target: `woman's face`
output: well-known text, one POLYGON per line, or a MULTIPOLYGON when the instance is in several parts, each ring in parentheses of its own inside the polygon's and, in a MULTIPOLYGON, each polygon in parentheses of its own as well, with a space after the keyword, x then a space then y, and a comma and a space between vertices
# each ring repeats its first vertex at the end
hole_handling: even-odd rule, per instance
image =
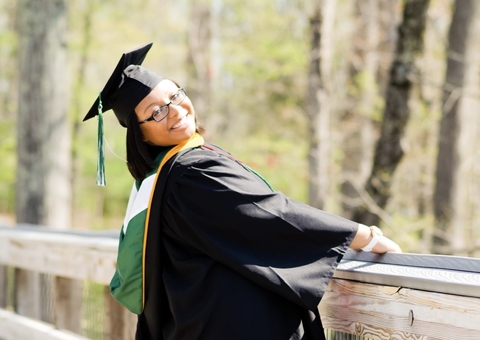
MULTIPOLYGON (((169 146, 176 145, 191 138, 196 131, 195 118, 195 111, 190 100, 187 96, 180 105, 169 104, 169 112, 165 119, 158 122, 153 120, 140 124, 140 128, 144 138, 144 141, 152 145, 161 146, 169 146)), ((179 88, 170 80, 164 79, 136 106, 135 112, 139 122, 146 120, 160 107, 166 105, 171 102, 173 96, 178 92, 179 88)))

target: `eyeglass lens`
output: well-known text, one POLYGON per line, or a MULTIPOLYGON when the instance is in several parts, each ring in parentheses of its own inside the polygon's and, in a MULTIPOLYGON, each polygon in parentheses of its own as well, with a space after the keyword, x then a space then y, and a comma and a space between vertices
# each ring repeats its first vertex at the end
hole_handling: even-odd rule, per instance
POLYGON ((170 103, 159 108, 153 115, 154 120, 158 122, 162 120, 168 115, 169 111, 169 107, 171 104, 176 105, 180 105, 184 100, 186 96, 185 90, 183 89, 179 89, 179 91, 173 95, 171 100, 170 103))

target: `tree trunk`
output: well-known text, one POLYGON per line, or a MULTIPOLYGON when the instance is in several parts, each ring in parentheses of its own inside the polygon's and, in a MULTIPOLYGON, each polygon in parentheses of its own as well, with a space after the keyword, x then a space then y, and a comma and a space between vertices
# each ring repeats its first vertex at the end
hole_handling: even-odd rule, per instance
POLYGON ((380 220, 379 214, 385 207, 389 198, 393 175, 403 155, 403 150, 400 143, 405 131, 410 112, 408 106, 412 83, 409 77, 412 71, 415 55, 422 51, 423 43, 423 37, 429 0, 407 0, 404 7, 403 20, 398 30, 399 34, 396 50, 395 59, 391 65, 389 82, 386 97, 386 105, 382 122, 381 134, 376 146, 372 171, 365 185, 365 196, 369 198, 370 204, 358 207, 353 216, 353 220, 369 225, 379 224, 380 220))
MULTIPOLYGON (((71 199, 70 178, 70 140, 67 109, 67 101, 68 87, 66 57, 66 26, 67 19, 66 0, 20 0, 17 5, 19 38, 18 52, 19 68, 19 89, 17 131, 17 150, 18 156, 16 198, 16 215, 17 223, 27 223, 61 229, 68 228, 70 224, 70 203, 71 199)), ((44 282, 52 283, 52 279, 34 273, 17 270, 15 302, 17 312, 27 316, 50 321, 53 317, 46 314, 52 303, 52 288, 45 288, 44 282)))
MULTIPOLYGON (((470 26, 467 44, 464 95, 462 99, 460 125, 461 137, 459 141, 459 146, 461 163, 457 176, 458 188, 462 190, 457 193, 454 226, 464 228, 463 234, 465 242, 460 252, 454 251, 458 254, 473 257, 480 257, 480 217, 480 161, 480 128, 480 116, 477 111, 480 106, 480 64, 478 58, 480 51, 480 41, 479 37, 480 27, 480 5, 479 1, 474 1, 473 19, 470 26)), ((454 240, 458 236, 454 230, 454 240)), ((459 246, 454 242, 454 250, 459 246)))
POLYGON ((354 16, 359 18, 353 39, 355 43, 355 53, 359 56, 354 60, 362 60, 351 67, 354 69, 353 78, 357 79, 356 83, 359 94, 352 104, 352 114, 345 117, 342 123, 344 127, 343 152, 344 152, 342 168, 344 175, 341 187, 342 195, 342 215, 347 218, 352 218, 355 208, 362 203, 357 190, 366 180, 370 172, 373 158, 373 151, 376 132, 372 118, 375 113, 377 99, 379 95, 378 89, 379 57, 380 26, 379 9, 379 2, 375 0, 357 0, 356 5, 357 12, 354 16))
MULTIPOLYGON (((76 194, 79 180, 77 172, 79 168, 78 145, 79 134, 83 116, 85 114, 82 110, 82 94, 81 90, 85 85, 86 68, 88 60, 88 54, 92 41, 93 32, 92 27, 92 19, 95 9, 95 0, 87 0, 85 11, 83 14, 82 41, 80 49, 80 60, 73 84, 72 107, 73 112, 72 117, 73 122, 72 129, 72 138, 71 158, 72 162, 71 181, 71 187, 76 194)), ((72 195, 72 220, 75 221, 75 210, 76 204, 75 199, 75 195, 72 195)))
POLYGON ((333 51, 332 40, 335 9, 335 1, 327 0, 321 3, 323 4, 318 3, 310 20, 310 63, 308 77, 307 113, 309 130, 309 150, 308 154, 309 172, 309 196, 308 201, 310 205, 319 208, 324 208, 326 198, 329 186, 329 175, 331 162, 330 157, 331 142, 330 131, 330 113, 331 103, 328 86, 330 79, 329 75, 330 61, 333 51), (330 35, 329 40, 323 37, 330 35), (323 20, 323 18, 328 18, 328 20, 323 20))
MULTIPOLYGON (((15 51, 13 42, 10 43, 2 42, 2 47, 0 50, 0 104, 2 108, 0 111, 0 122, 4 122, 9 121, 13 123, 14 117, 13 103, 15 102, 16 94, 14 93, 18 79, 16 72, 14 72, 15 59, 13 55, 15 51)), ((14 30, 14 16, 16 4, 12 1, 3 1, 0 5, 0 10, 3 14, 3 19, 0 23, 0 28, 2 35, 6 35, 14 30)), ((8 277, 8 270, 7 266, 0 265, 0 308, 7 308, 8 299, 7 295, 8 277)), ((13 183, 6 185, 2 182, 2 190, 9 191, 13 183)), ((0 223, 5 225, 7 221, 1 221, 0 217, 0 223)), ((5 138, 5 135, 0 138, 5 138)))
POLYGON ((211 117, 211 80, 212 76, 211 71, 211 39, 212 35, 211 28, 211 8, 208 0, 192 0, 190 6, 190 15, 188 31, 188 63, 187 67, 188 73, 188 95, 195 104, 195 108, 200 120, 209 128, 211 117))
MULTIPOLYGON (((17 89, 18 75, 15 71, 16 59, 16 49, 15 42, 4 38, 1 44, 2 48, 0 51, 0 77, 1 81, 0 90, 0 104, 2 108, 0 111, 0 121, 13 120, 16 114, 15 110, 16 94, 17 89)), ((0 4, 0 10, 3 14, 0 28, 3 37, 8 37, 9 34, 15 30, 15 19, 16 5, 15 1, 2 1, 0 4)))
POLYGON ((68 228, 70 221, 70 140, 67 109, 68 84, 66 58, 66 2, 61 0, 21 0, 19 4, 19 73, 20 73, 17 138, 18 156, 16 209, 17 223, 41 224, 58 229, 68 228))
MULTIPOLYGON (((463 249, 465 238, 462 225, 457 225, 453 228, 454 213, 456 204, 454 199, 457 188, 456 178, 460 163, 459 157, 458 142, 460 135, 459 107, 465 85, 465 58, 468 46, 467 46, 475 6, 477 0, 456 0, 454 4, 454 11, 448 37, 447 66, 442 104, 443 102, 442 117, 440 123, 434 199, 434 206, 435 224, 434 228, 432 252, 442 254, 451 254, 455 251, 452 247, 463 249)), ((464 201, 458 207, 463 209, 464 201)))

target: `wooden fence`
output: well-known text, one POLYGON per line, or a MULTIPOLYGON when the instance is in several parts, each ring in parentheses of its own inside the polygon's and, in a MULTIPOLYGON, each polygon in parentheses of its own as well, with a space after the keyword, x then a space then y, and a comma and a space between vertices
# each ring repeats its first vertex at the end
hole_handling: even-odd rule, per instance
MULTIPOLYGON (((408 254, 386 254, 381 256, 369 253, 349 251, 340 264, 319 307, 324 326, 331 330, 374 339, 419 339, 480 340, 480 259, 443 256, 408 254)), ((114 271, 117 247, 117 233, 73 232, 64 232, 29 226, 18 226, 14 228, 0 227, 0 340, 88 339, 71 331, 82 333, 80 325, 86 323, 76 311, 82 307, 68 302, 72 295, 66 287, 74 287, 73 291, 83 290, 80 283, 91 282, 103 285, 100 296, 103 308, 101 323, 102 331, 95 338, 109 340, 133 339, 136 318, 111 298, 107 286, 114 271), (20 315, 16 312, 23 307, 28 313, 29 308, 40 309, 33 301, 16 301, 32 299, 30 294, 15 294, 15 302, 9 304, 6 297, 12 287, 17 290, 26 285, 21 281, 29 276, 15 275, 16 280, 13 284, 6 273, 17 270, 48 274, 50 283, 55 287, 53 294, 54 316, 50 324, 20 315)))

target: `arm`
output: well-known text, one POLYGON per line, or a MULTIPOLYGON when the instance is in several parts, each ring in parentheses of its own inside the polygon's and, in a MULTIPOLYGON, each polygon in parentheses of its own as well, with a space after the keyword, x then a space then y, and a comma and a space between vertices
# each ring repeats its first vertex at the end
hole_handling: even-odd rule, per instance
POLYGON ((171 190, 166 189, 165 207, 163 211, 163 232, 198 254, 198 259, 212 260, 216 267, 234 272, 252 283, 307 309, 314 310, 322 297, 338 263, 356 234, 359 227, 358 223, 327 213, 291 199, 279 192, 274 192, 256 175, 228 157, 206 150, 194 150, 178 158, 170 173, 179 179, 170 183, 171 190))
MULTIPOLYGON (((361 250, 361 248, 366 246, 373 238, 370 228, 363 224, 359 224, 359 228, 357 233, 351 243, 350 248, 357 250, 361 250)), ((395 252, 400 253, 402 252, 400 247, 396 243, 384 236, 381 236, 377 244, 373 247, 372 252, 377 253, 395 252)))

